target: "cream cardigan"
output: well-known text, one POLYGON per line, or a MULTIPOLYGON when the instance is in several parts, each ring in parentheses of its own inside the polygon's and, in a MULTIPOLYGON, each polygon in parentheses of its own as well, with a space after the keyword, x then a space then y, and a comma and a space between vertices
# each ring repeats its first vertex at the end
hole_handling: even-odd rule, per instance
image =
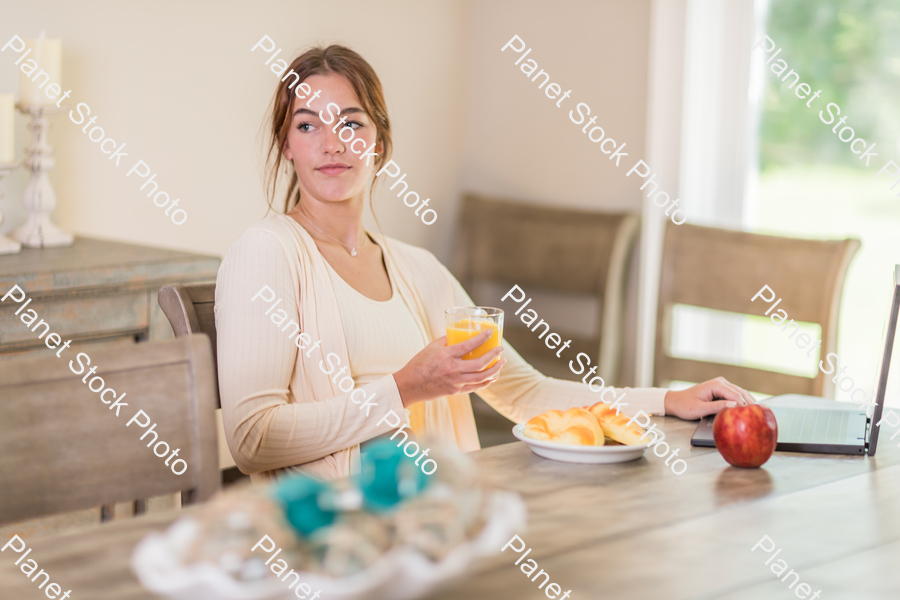
MULTIPOLYGON (((254 480, 269 478, 285 470, 300 471, 326 479, 340 478, 359 471, 359 444, 392 429, 387 423, 376 425, 388 409, 408 420, 414 432, 454 444, 465 452, 480 449, 470 398, 465 394, 423 402, 404 409, 392 373, 358 388, 377 403, 369 416, 318 367, 330 352, 339 357, 341 365, 350 365, 336 294, 324 260, 311 236, 296 221, 284 215, 272 215, 250 228, 229 250, 218 272, 215 303, 219 387, 227 442, 240 470, 254 475, 254 480), (291 319, 319 346, 301 351, 281 325, 287 325, 291 319), (267 285, 281 302, 266 316, 272 304, 255 297, 267 285)), ((394 276, 395 291, 408 306, 425 339, 432 340, 445 334, 444 309, 474 304, 457 281, 430 252, 393 239, 369 233, 382 248, 386 264, 394 276)), ((478 394, 496 410, 516 423, 547 410, 594 404, 600 397, 584 384, 545 377, 529 365, 505 342, 506 360, 498 381, 478 394)), ((647 414, 664 414, 664 388, 626 389, 624 412, 632 414, 642 408, 647 414)))

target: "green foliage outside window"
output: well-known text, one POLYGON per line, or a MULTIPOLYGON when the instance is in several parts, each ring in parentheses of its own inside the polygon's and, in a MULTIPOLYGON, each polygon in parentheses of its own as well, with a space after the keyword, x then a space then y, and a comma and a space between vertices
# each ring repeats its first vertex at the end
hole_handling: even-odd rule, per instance
POLYGON ((900 0, 771 0, 767 32, 782 51, 765 69, 765 91, 760 135, 761 169, 802 164, 842 164, 861 167, 859 159, 818 116, 830 101, 838 104, 849 125, 870 144, 876 142, 880 157, 900 156, 900 0), (800 82, 807 82, 814 92, 821 89, 822 93, 809 107, 787 86, 793 78, 783 84, 770 69, 779 59, 784 59, 788 65, 781 78, 792 69, 800 74, 800 82))

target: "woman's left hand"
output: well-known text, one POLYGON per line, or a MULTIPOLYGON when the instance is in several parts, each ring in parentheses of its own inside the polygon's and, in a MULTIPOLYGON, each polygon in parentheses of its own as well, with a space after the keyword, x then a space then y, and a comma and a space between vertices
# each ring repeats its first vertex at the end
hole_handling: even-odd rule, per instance
POLYGON ((664 400, 665 412, 666 416, 675 416, 687 420, 695 420, 707 415, 716 414, 725 408, 757 402, 749 392, 729 382, 721 376, 680 391, 669 390, 666 394, 664 400))

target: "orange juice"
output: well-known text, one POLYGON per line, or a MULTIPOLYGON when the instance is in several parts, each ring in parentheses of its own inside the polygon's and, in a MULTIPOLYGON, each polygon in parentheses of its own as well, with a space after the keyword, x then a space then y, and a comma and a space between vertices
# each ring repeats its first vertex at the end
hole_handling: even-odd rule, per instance
MULTIPOLYGON (((479 357, 494 348, 501 345, 501 333, 497 324, 489 320, 472 319, 466 318, 458 321, 447 327, 447 344, 452 345, 465 341, 484 331, 490 330, 492 333, 490 338, 484 343, 472 351, 462 356, 462 358, 467 360, 479 357)), ((494 359, 487 368, 493 365, 499 359, 494 359)))

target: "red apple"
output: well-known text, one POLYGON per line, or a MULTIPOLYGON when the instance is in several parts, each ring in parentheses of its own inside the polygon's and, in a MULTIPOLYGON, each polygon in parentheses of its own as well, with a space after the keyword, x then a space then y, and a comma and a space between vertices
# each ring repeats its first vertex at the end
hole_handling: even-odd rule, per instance
POLYGON ((714 440, 716 447, 727 462, 734 466, 748 468, 759 467, 769 459, 775 449, 778 435, 776 418, 772 410, 762 404, 752 404, 727 408, 719 413, 714 420, 714 440))

